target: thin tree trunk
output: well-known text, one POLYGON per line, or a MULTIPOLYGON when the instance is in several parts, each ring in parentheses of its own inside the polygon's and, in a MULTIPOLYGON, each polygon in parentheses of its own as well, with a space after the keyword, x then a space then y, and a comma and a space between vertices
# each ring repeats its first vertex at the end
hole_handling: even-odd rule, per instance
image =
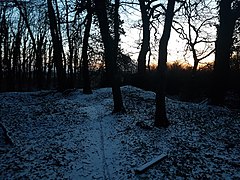
POLYGON ((56 20, 56 24, 58 24, 57 29, 58 33, 56 34, 58 34, 58 38, 61 45, 62 46, 60 46, 63 59, 63 68, 66 73, 67 65, 67 61, 64 50, 62 45, 63 43, 61 31, 61 28, 60 23, 61 25, 60 18, 60 14, 58 5, 58 1, 56 0, 55 0, 56 14, 55 18, 56 20))
POLYGON ((17 73, 18 71, 18 66, 20 59, 20 53, 21 37, 21 33, 19 29, 18 31, 20 32, 17 32, 16 37, 14 44, 13 50, 13 54, 12 58, 13 56, 12 72, 12 77, 14 81, 15 86, 16 85, 18 78, 19 77, 17 73))
MULTIPOLYGON (((2 46, 0 46, 0 85, 1 83, 0 91, 2 91, 1 87, 2 89, 3 87, 3 76, 4 78, 3 71, 3 61, 2 54, 3 54, 2 50, 2 46)), ((0 38, 0 44, 2 44, 2 35, 0 38)))
POLYGON ((77 43, 74 43, 76 44, 74 45, 78 47, 74 47, 76 48, 75 49, 74 56, 74 61, 73 59, 74 63, 74 67, 73 69, 74 77, 74 87, 76 84, 77 77, 77 73, 78 59, 78 48, 79 48, 77 45, 77 43))
POLYGON ((9 35, 8 28, 5 17, 5 13, 3 19, 3 21, 4 31, 3 29, 4 33, 4 53, 3 62, 6 68, 6 79, 8 83, 7 84, 7 88, 10 89, 12 88, 11 67, 11 59, 9 57, 9 35))
POLYGON ((44 78, 43 73, 43 62, 42 53, 42 49, 44 38, 45 35, 40 35, 40 37, 38 41, 37 42, 37 53, 38 55, 36 57, 36 79, 38 83, 36 84, 38 84, 38 88, 41 89, 43 88, 43 82, 44 78))
POLYGON ((157 89, 156 96, 156 104, 155 119, 155 123, 154 123, 156 127, 168 127, 170 123, 167 117, 166 109, 165 96, 166 83, 167 59, 167 49, 168 43, 170 36, 171 29, 174 13, 175 0, 168 0, 167 10, 166 13, 165 18, 165 22, 162 36, 160 40, 159 49, 159 56, 158 60, 157 77, 158 80, 157 84, 159 84, 157 89))
MULTIPOLYGON (((22 16, 28 30, 31 40, 32 40, 34 52, 36 56, 36 63, 40 63, 41 60, 42 62, 42 58, 41 53, 39 54, 38 48, 36 42, 35 37, 34 39, 33 31, 32 31, 29 23, 28 18, 26 14, 23 10, 24 10, 24 7, 20 5, 20 3, 16 0, 14 0, 14 2, 18 8, 21 16, 22 16)), ((42 88, 40 87, 42 86, 41 83, 41 81, 39 81, 38 76, 40 73, 40 69, 37 68, 37 80, 39 84, 38 85, 38 87, 42 88)))
POLYGON ((27 62, 27 37, 25 37, 23 41, 23 45, 22 56, 23 60, 22 67, 22 78, 23 82, 26 82, 26 76, 27 78, 26 72, 27 72, 26 68, 27 64, 26 66, 27 62))
MULTIPOLYGON (((0 84, 4 84, 2 83, 3 77, 3 64, 2 53, 3 55, 2 50, 2 46, 0 45, 0 84)), ((2 32, 1 32, 0 37, 0 44, 3 44, 2 43, 2 38, 3 40, 2 36, 2 32)), ((2 29, 0 30, 1 31, 2 31, 2 29)), ((1 87, 0 90, 1 92, 1 87)))
POLYGON ((88 47, 88 41, 90 33, 92 21, 92 13, 91 0, 88 0, 87 11, 88 13, 86 17, 86 25, 84 34, 83 45, 82 52, 83 74, 83 93, 86 94, 92 94, 90 79, 89 75, 89 71, 88 62, 89 64, 88 57, 88 53, 87 55, 88 47))
MULTIPOLYGON (((47 63, 48 59, 47 50, 47 45, 48 41, 46 39, 43 44, 43 74, 45 81, 46 79, 47 69, 47 63)), ((47 83, 46 85, 46 80, 44 85, 45 85, 46 88, 47 83)))
POLYGON ((199 61, 197 57, 197 54, 195 49, 194 46, 191 46, 193 55, 194 63, 192 70, 192 78, 194 79, 196 75, 198 65, 199 61))
POLYGON ((73 84, 73 57, 74 50, 73 45, 73 39, 71 37, 70 32, 69 19, 68 15, 69 13, 69 9, 68 2, 69 1, 65 0, 66 8, 66 29, 68 41, 69 49, 68 64, 69 76, 70 82, 70 86, 72 89, 74 85, 73 84))
POLYGON ((32 77, 32 65, 33 53, 34 55, 33 51, 30 50, 29 56, 28 67, 28 81, 31 82, 33 78, 32 77))
POLYGON ((146 57, 148 50, 149 52, 150 40, 150 18, 147 11, 147 5, 145 5, 145 0, 139 0, 141 12, 142 21, 143 25, 143 38, 141 47, 137 61, 138 61, 138 73, 143 74, 146 72, 146 57))
POLYGON ((52 47, 51 42, 49 46, 48 49, 49 47, 48 56, 49 61, 48 64, 48 69, 47 72, 48 70, 47 75, 47 82, 49 89, 51 87, 51 83, 53 68, 52 53, 52 47))

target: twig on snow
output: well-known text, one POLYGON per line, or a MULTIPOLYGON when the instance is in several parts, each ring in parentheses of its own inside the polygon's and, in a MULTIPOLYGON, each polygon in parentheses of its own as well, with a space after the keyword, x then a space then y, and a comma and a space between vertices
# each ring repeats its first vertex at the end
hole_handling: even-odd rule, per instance
POLYGON ((158 156, 150 161, 135 169, 135 173, 137 174, 141 174, 142 173, 152 166, 157 163, 161 160, 163 160, 166 156, 167 158, 167 154, 165 153, 161 154, 160 156, 158 156))

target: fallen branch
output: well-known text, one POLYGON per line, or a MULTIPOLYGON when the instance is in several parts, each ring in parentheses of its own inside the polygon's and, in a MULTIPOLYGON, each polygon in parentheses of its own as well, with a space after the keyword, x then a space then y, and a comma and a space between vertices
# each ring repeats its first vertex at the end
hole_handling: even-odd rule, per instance
POLYGON ((168 154, 163 153, 165 154, 160 154, 162 155, 158 156, 150 161, 139 167, 135 169, 135 173, 138 174, 142 173, 152 166, 157 163, 161 160, 165 158, 167 155, 168 154))

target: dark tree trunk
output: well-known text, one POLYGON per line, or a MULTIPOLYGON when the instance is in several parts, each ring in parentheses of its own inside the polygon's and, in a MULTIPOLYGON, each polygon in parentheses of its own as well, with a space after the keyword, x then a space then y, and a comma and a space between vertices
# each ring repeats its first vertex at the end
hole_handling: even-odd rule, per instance
POLYGON ((230 70, 229 60, 230 58, 230 51, 232 44, 233 40, 232 38, 236 19, 234 18, 233 13, 231 9, 231 1, 227 0, 221 0, 220 5, 220 24, 217 33, 216 50, 214 67, 213 76, 213 85, 211 91, 210 98, 210 102, 211 104, 220 105, 224 104, 225 96, 226 91, 228 87, 228 81, 230 70))
MULTIPOLYGON (((22 5, 16 0, 14 0, 14 2, 18 8, 21 16, 22 16, 23 19, 25 23, 29 33, 31 39, 33 44, 33 48, 36 58, 36 63, 39 63, 39 61, 42 61, 41 53, 39 53, 35 38, 32 31, 29 23, 28 18, 26 14, 25 12, 24 14, 24 6, 20 6, 22 5)), ((38 87, 42 88, 41 87, 41 81, 39 82, 37 78, 38 87)), ((38 74, 37 72, 37 76, 38 78, 38 74)), ((30 68, 31 70, 31 67, 30 68)))
MULTIPOLYGON (((2 45, 4 36, 4 32, 3 27, 2 20, 1 16, 2 18, 2 10, 0 10, 0 16, 1 20, 0 25, 0 84, 2 85, 3 83, 2 84, 3 76, 3 60, 2 56, 3 54, 2 49, 2 45)), ((1 88, 2 86, 0 86, 0 90, 1 92, 1 88)))
POLYGON ((68 16, 69 12, 69 7, 68 2, 69 1, 65 0, 66 8, 66 31, 68 40, 69 50, 68 63, 69 79, 69 85, 72 89, 74 87, 73 78, 74 80, 73 73, 73 55, 74 51, 73 44, 73 39, 71 37, 70 31, 69 20, 68 16))
POLYGON ((17 81, 16 81, 18 78, 17 71, 18 73, 18 66, 20 59, 20 53, 21 39, 21 35, 20 30, 18 33, 17 31, 16 38, 14 43, 13 52, 13 57, 12 55, 13 60, 12 63, 13 61, 12 68, 12 79, 14 84, 16 85, 17 81))
POLYGON ((159 49, 159 55, 158 62, 157 75, 158 83, 157 81, 158 87, 156 93, 156 104, 155 119, 155 123, 154 123, 156 127, 168 127, 170 123, 167 117, 166 111, 165 94, 166 84, 167 58, 167 49, 168 43, 170 36, 171 29, 174 13, 175 0, 168 0, 167 10, 166 13, 165 18, 165 22, 162 36, 160 40, 159 49))
POLYGON ((83 93, 86 94, 92 94, 90 79, 89 75, 89 71, 88 62, 89 64, 88 57, 88 41, 90 33, 92 21, 92 13, 91 0, 88 0, 87 9, 86 23, 84 35, 83 42, 82 55, 82 59, 83 77, 83 93))
POLYGON ((37 42, 37 48, 36 63, 36 79, 38 83, 37 84, 39 89, 42 89, 43 87, 43 82, 44 78, 43 71, 43 65, 42 50, 43 43, 44 39, 44 35, 40 35, 40 39, 37 42))
POLYGON ((193 55, 194 63, 192 70, 192 78, 194 79, 196 75, 198 65, 199 61, 197 57, 197 55, 196 51, 194 47, 194 45, 191 46, 191 47, 193 55))
MULTIPOLYGON (((100 31, 101 33, 104 46, 105 55, 105 59, 107 78, 110 80, 112 88, 114 107, 113 113, 122 112, 126 111, 125 110, 123 105, 119 79, 117 77, 117 66, 114 52, 116 52, 114 44, 115 44, 114 41, 110 35, 108 20, 106 8, 105 0, 95 0, 96 10, 97 16, 99 21, 100 31)), ((115 10, 116 12, 119 6, 119 1, 117 0, 115 2, 115 10)), ((116 37, 116 31, 115 33, 115 39, 116 37)))
POLYGON ((32 65, 33 53, 34 52, 30 51, 29 55, 28 68, 27 66, 28 70, 28 81, 31 82, 32 78, 32 66, 31 68, 32 65))
POLYGON ((0 26, 0 82, 1 86, 0 87, 0 91, 2 90, 3 86, 3 76, 4 78, 3 71, 4 73, 3 68, 3 64, 4 64, 2 55, 4 54, 3 52, 2 45, 4 37, 4 26, 3 19, 5 15, 5 11, 3 9, 3 12, 2 11, 1 9, 1 13, 0 15, 1 19, 0 26), (3 18, 2 16, 2 13, 4 13, 3 14, 3 18))
POLYGON ((2 39, 3 41, 2 32, 2 28, 0 24, 0 85, 1 83, 0 91, 3 89, 1 89, 3 82, 2 83, 3 77, 3 64, 2 53, 3 55, 2 50, 2 39))
POLYGON ((47 45, 48 41, 46 39, 43 44, 43 49, 42 47, 43 51, 43 74, 45 82, 44 86, 46 87, 47 83, 46 85, 46 78, 47 70, 48 58, 47 49, 47 45))
POLYGON ((21 77, 21 51, 22 35, 22 30, 23 24, 22 17, 20 16, 18 24, 18 30, 16 35, 13 55, 13 69, 12 71, 14 75, 15 85, 18 89, 19 90, 20 90, 22 86, 21 77), (17 85, 19 86, 16 86, 17 85))
POLYGON ((113 112, 116 113, 121 112, 125 112, 125 108, 124 108, 122 100, 122 96, 120 88, 120 79, 118 73, 117 63, 116 63, 118 56, 118 52, 119 36, 120 38, 119 31, 119 15, 118 13, 120 4, 120 0, 115 0, 114 15, 114 35, 115 39, 113 41, 113 58, 112 63, 113 61, 112 68, 110 68, 114 71, 112 73, 113 77, 112 80, 113 98, 115 103, 114 104, 114 108, 113 112))
POLYGON ((58 88, 59 91, 64 91, 67 87, 65 83, 66 83, 66 73, 63 67, 62 56, 62 51, 63 47, 59 37, 59 32, 58 30, 56 18, 51 0, 48 0, 48 12, 50 23, 50 29, 52 38, 53 46, 53 61, 55 65, 57 70, 58 88))
POLYGON ((51 83, 53 70, 53 63, 54 65, 52 58, 52 48, 53 50, 51 43, 49 44, 48 57, 49 61, 48 64, 47 77, 47 81, 48 87, 51 87, 51 83))
MULTIPOLYGON (((4 90, 3 89, 3 81, 4 77, 3 70, 3 61, 2 54, 3 54, 2 50, 2 46, 0 46, 0 82, 1 86, 0 87, 0 91, 4 90)), ((2 37, 0 37, 0 42, 2 45, 2 37)))
POLYGON ((76 83, 77 77, 77 73, 78 59, 78 48, 80 47, 77 46, 77 42, 75 45, 78 47, 75 47, 74 60, 73 59, 74 63, 74 67, 73 69, 74 77, 74 86, 76 83))
POLYGON ((3 61, 5 68, 6 66, 5 72, 6 70, 5 77, 6 79, 8 83, 7 82, 7 87, 8 89, 12 89, 12 84, 11 80, 12 82, 11 69, 11 59, 9 57, 9 37, 8 28, 5 17, 5 13, 3 18, 4 38, 4 52, 3 61))
POLYGON ((54 0, 55 2, 56 15, 55 17, 57 26, 57 29, 58 33, 57 31, 59 41, 61 46, 60 45, 63 60, 64 64, 63 62, 63 70, 65 73, 66 76, 67 62, 67 61, 64 51, 62 44, 63 44, 63 40, 61 32, 61 25, 60 27, 61 22, 60 13, 59 11, 58 0, 54 0))
POLYGON ((25 83, 27 76, 26 74, 27 72, 26 68, 27 64, 27 37, 25 37, 23 41, 23 45, 22 56, 23 59, 22 64, 22 79, 25 83))
POLYGON ((150 44, 150 18, 148 14, 147 7, 147 5, 145 5, 145 0, 139 0, 141 12, 142 21, 143 29, 143 36, 141 48, 139 54, 137 61, 138 61, 138 73, 143 74, 146 72, 146 57, 148 50, 149 52, 150 44))

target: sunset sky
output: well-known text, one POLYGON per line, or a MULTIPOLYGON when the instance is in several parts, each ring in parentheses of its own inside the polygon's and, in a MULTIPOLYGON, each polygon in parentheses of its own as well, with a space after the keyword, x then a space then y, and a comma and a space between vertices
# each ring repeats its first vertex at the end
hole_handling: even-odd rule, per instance
MULTIPOLYGON (((140 46, 138 47, 139 40, 141 39, 142 31, 141 33, 139 29, 133 27, 133 25, 142 23, 141 19, 141 15, 138 11, 133 9, 129 9, 129 10, 126 14, 126 11, 122 10, 122 14, 120 10, 120 13, 121 17, 124 21, 123 27, 126 33, 126 34, 121 36, 121 46, 128 55, 128 52, 132 59, 137 60, 138 54, 140 50, 140 46)), ((170 38, 168 46, 168 62, 175 61, 176 61, 184 62, 186 59, 192 66, 193 62, 192 54, 189 50, 186 54, 184 50, 186 43, 186 41, 184 41, 180 38, 178 33, 173 29, 172 28, 170 38), (184 56, 185 53, 186 55, 184 56)), ((155 48, 151 47, 152 54, 151 59, 151 63, 155 64, 158 58, 158 47, 159 43, 157 41, 155 48)), ((200 62, 212 62, 214 59, 214 53, 202 61, 200 62)), ((212 26, 211 29, 206 30, 210 32, 212 32, 211 33, 215 39, 216 33, 216 27, 212 26)), ((159 25, 158 37, 160 39, 162 32, 163 21, 162 20, 162 25, 159 25)), ((199 51, 200 50, 204 48, 204 44, 200 44, 202 45, 197 46, 199 51)), ((153 34, 153 30, 152 32, 151 39, 151 43, 154 43, 153 34)), ((214 48, 214 42, 211 47, 214 48)), ((137 6, 136 9, 138 8, 137 6)))

